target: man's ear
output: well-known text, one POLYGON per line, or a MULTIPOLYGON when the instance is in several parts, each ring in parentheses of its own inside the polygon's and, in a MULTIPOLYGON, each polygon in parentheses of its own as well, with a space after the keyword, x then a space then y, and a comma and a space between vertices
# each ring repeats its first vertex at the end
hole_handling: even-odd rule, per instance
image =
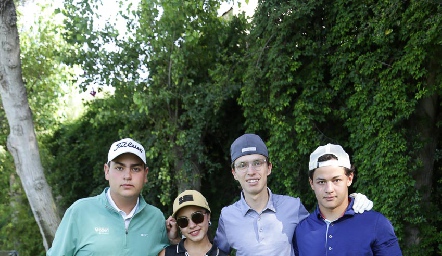
POLYGON ((105 179, 108 180, 110 179, 108 177, 109 173, 109 167, 108 163, 105 163, 104 166, 104 171, 105 179))
POLYGON ((231 171, 233 176, 235 180, 238 180, 237 176, 236 178, 236 173, 234 169, 232 167, 231 171))
POLYGON ((353 172, 351 173, 347 176, 348 178, 347 183, 347 187, 351 186, 352 182, 353 182, 354 174, 353 172))
POLYGON ((312 191, 313 189, 314 191, 313 180, 309 178, 309 183, 311 187, 312 191))
POLYGON ((147 183, 148 180, 147 177, 149 169, 148 167, 145 167, 145 177, 144 175, 145 179, 144 177, 144 183, 147 183))
POLYGON ((270 161, 268 164, 268 169, 267 176, 271 174, 272 167, 272 163, 270 161))

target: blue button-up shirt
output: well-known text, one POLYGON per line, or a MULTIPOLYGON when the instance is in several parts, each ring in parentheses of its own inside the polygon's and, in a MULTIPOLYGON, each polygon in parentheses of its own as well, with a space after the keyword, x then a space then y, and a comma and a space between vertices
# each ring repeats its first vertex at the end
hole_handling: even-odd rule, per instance
POLYGON ((308 212, 302 204, 299 198, 295 198, 288 196, 272 194, 269 188, 269 200, 267 205, 261 213, 259 213, 249 207, 246 202, 241 192, 241 199, 233 204, 222 209, 214 242, 222 250, 228 252, 232 249, 236 249, 236 256, 242 256, 250 255, 259 256, 270 256, 274 255, 283 256, 290 256, 294 255, 292 243, 293 235, 297 224, 308 216, 308 212))
POLYGON ((297 226, 293 244, 295 250, 295 254, 301 256, 332 256, 336 255, 343 256, 379 255, 392 256, 402 255, 393 227, 387 218, 379 212, 369 211, 356 215, 352 208, 355 199, 351 197, 351 201, 344 214, 341 218, 331 222, 324 220, 319 211, 319 207, 307 218, 297 226))

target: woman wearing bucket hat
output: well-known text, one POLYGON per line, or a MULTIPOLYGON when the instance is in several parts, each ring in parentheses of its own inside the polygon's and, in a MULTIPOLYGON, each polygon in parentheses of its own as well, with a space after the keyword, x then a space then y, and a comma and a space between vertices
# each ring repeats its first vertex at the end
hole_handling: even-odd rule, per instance
POLYGON ((211 242, 208 237, 208 231, 210 224, 210 208, 206 199, 202 194, 195 190, 186 190, 175 198, 173 206, 173 212, 172 216, 175 220, 183 236, 184 236, 178 244, 168 246, 159 253, 159 256, 224 256, 228 254, 220 250, 214 245, 211 242))

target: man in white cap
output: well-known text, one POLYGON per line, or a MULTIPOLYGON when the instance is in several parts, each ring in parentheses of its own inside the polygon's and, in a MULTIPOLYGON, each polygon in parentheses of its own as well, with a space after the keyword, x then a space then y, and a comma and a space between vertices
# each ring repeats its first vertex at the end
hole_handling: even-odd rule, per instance
POLYGON ((151 256, 156 255, 169 244, 165 226, 165 220, 161 211, 157 208, 146 203, 140 193, 147 180, 148 168, 146 164, 146 155, 143 146, 130 138, 126 138, 111 144, 108 155, 108 160, 104 165, 104 171, 105 179, 109 181, 109 186, 98 196, 81 199, 77 201, 68 208, 58 228, 52 246, 47 252, 47 256, 96 255, 101 255, 105 256, 112 255, 151 256))
POLYGON ((327 144, 319 147, 310 155, 309 168, 309 183, 317 198, 318 206, 314 212, 297 226, 293 242, 296 255, 305 256, 342 255, 386 255, 393 256, 402 255, 393 227, 387 218, 379 212, 368 211, 363 214, 356 214, 352 208, 355 200, 348 195, 348 188, 352 183, 354 176, 354 167, 351 166, 349 156, 340 145, 327 144))
MULTIPOLYGON (((258 256, 278 255, 293 256, 294 252, 292 244, 292 240, 297 224, 308 216, 308 212, 299 199, 288 196, 273 194, 267 185, 267 177, 272 173, 272 168, 267 147, 259 136, 254 134, 244 134, 235 140, 231 146, 231 171, 235 180, 239 182, 242 188, 241 199, 233 204, 222 209, 214 242, 220 249, 227 252, 236 251, 237 256, 253 255, 258 256)), ((360 204, 356 206, 360 212, 371 209, 372 203, 365 196, 361 195, 361 200, 357 200, 360 204)))

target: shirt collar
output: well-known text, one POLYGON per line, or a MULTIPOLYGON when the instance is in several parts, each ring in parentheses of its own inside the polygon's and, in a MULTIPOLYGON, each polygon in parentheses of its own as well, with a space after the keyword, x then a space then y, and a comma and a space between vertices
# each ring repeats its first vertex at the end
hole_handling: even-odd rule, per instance
MULTIPOLYGON (((242 190, 241 195, 240 203, 241 209, 241 213, 245 216, 249 210, 255 211, 247 204, 247 203, 245 200, 244 195, 242 190)), ((262 213, 263 212, 267 210, 270 210, 274 212, 276 212, 276 208, 274 207, 273 198, 273 194, 269 188, 267 188, 269 195, 269 201, 268 199, 267 206, 263 209, 262 213)))
MULTIPOLYGON (((353 209, 354 199, 353 197, 349 197, 349 205, 348 205, 346 210, 342 216, 341 215, 341 219, 343 216, 350 215, 350 216, 355 215, 355 213, 353 209)), ((320 212, 319 205, 316 208, 315 213, 318 219, 322 220, 321 221, 326 219, 322 216, 322 213, 320 212)))
MULTIPOLYGON (((180 253, 185 253, 186 251, 185 247, 184 246, 184 241, 187 239, 183 237, 177 246, 177 254, 180 253)), ((215 255, 215 256, 219 254, 219 250, 212 242, 212 246, 211 249, 205 254, 208 255, 215 255)))
POLYGON ((139 204, 139 197, 137 198, 137 202, 135 206, 128 215, 125 212, 118 208, 118 207, 112 198, 110 194, 110 188, 106 191, 106 195, 109 202, 112 207, 117 210, 117 211, 124 219, 128 219, 132 218, 135 213, 135 212, 138 208, 139 204))

